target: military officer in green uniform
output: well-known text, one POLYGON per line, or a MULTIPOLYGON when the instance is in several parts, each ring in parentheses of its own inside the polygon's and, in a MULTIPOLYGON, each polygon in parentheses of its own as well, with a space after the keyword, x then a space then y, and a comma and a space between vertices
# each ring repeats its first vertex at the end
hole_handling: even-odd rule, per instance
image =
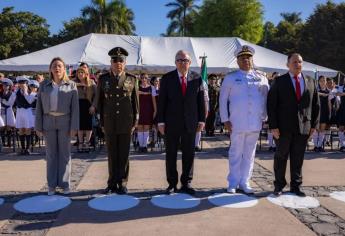
POLYGON ((95 100, 92 109, 96 108, 100 114, 100 118, 102 129, 104 130, 108 154, 108 166, 109 176, 106 188, 103 193, 111 193, 126 194, 127 190, 126 185, 128 180, 129 166, 129 154, 131 134, 137 122, 139 106, 138 101, 138 90, 135 76, 126 72, 125 73, 126 58, 129 54, 126 50, 120 47, 115 47, 107 53, 111 58, 111 67, 109 72, 101 75, 99 79, 95 100))
POLYGON ((206 124, 205 128, 207 137, 208 136, 214 136, 215 125, 215 121, 217 110, 218 112, 219 105, 218 100, 219 102, 219 97, 220 87, 218 83, 218 79, 217 75, 211 73, 208 77, 208 85, 209 105, 209 112, 206 120, 206 124))

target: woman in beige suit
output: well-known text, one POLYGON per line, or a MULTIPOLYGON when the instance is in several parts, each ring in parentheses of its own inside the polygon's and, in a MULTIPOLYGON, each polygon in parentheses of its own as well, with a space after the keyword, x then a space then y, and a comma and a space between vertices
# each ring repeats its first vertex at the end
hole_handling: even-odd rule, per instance
POLYGON ((55 194, 56 187, 62 188, 64 194, 69 194, 70 190, 71 156, 71 147, 70 143, 71 137, 76 135, 76 133, 79 128, 79 108, 77 87, 75 83, 69 79, 66 73, 66 67, 64 61, 58 57, 52 60, 49 67, 50 73, 50 79, 42 81, 37 100, 35 127, 37 134, 45 137, 46 151, 47 171, 48 195, 55 194))

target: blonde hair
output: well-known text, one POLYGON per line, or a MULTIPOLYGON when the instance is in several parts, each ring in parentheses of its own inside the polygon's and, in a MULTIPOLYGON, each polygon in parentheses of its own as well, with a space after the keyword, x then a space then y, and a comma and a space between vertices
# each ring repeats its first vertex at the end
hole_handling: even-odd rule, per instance
POLYGON ((55 57, 55 59, 54 57, 50 63, 49 68, 50 79, 53 80, 53 78, 54 80, 53 75, 51 71, 51 68, 53 64, 55 61, 59 61, 63 63, 65 69, 64 74, 62 80, 65 82, 69 81, 69 77, 67 76, 66 69, 66 65, 62 58, 59 57, 55 57))
POLYGON ((92 80, 91 82, 90 75, 88 69, 81 67, 80 66, 77 70, 77 74, 76 76, 79 81, 78 72, 78 71, 82 71, 84 72, 86 76, 85 78, 86 84, 88 87, 92 85, 92 80))

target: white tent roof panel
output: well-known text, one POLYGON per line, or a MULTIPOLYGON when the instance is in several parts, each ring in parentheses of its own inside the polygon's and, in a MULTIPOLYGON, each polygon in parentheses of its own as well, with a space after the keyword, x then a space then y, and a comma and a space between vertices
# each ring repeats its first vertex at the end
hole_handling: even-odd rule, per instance
MULTIPOLYGON (((131 70, 145 70, 152 73, 163 73, 175 68, 174 58, 177 51, 182 49, 190 52, 192 59, 192 69, 200 72, 201 61, 200 56, 206 55, 208 71, 212 73, 226 73, 233 69, 238 68, 234 53, 239 46, 246 44, 255 48, 254 62, 256 67, 267 72, 277 71, 283 73, 287 71, 286 64, 287 56, 248 42, 238 38, 203 38, 181 37, 147 37, 103 34, 90 34, 46 49, 20 56, 0 61, 0 70, 15 71, 48 71, 49 64, 52 59, 57 56, 63 58, 68 65, 77 66, 79 62, 85 62, 100 68, 107 67, 111 64, 108 52, 112 47, 120 46, 126 49, 129 53, 127 60, 127 67, 131 70)), ((312 76, 317 69, 320 74, 328 76, 335 76, 337 71, 306 62, 304 64, 304 72, 312 76)))

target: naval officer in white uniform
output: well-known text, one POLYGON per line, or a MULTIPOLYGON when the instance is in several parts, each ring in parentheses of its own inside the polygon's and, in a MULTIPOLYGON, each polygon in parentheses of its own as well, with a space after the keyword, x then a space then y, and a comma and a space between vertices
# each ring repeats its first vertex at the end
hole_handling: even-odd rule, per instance
POLYGON ((220 113, 221 119, 225 126, 230 132, 231 145, 229 149, 229 162, 228 187, 227 192, 231 193, 235 193, 238 188, 244 192, 249 194, 254 192, 249 183, 252 174, 257 141, 262 127, 262 123, 266 118, 266 106, 267 96, 269 88, 268 81, 264 73, 253 69, 253 56, 255 51, 252 47, 244 45, 235 52, 237 59, 239 70, 229 73, 225 78, 222 84, 220 92, 220 113))

